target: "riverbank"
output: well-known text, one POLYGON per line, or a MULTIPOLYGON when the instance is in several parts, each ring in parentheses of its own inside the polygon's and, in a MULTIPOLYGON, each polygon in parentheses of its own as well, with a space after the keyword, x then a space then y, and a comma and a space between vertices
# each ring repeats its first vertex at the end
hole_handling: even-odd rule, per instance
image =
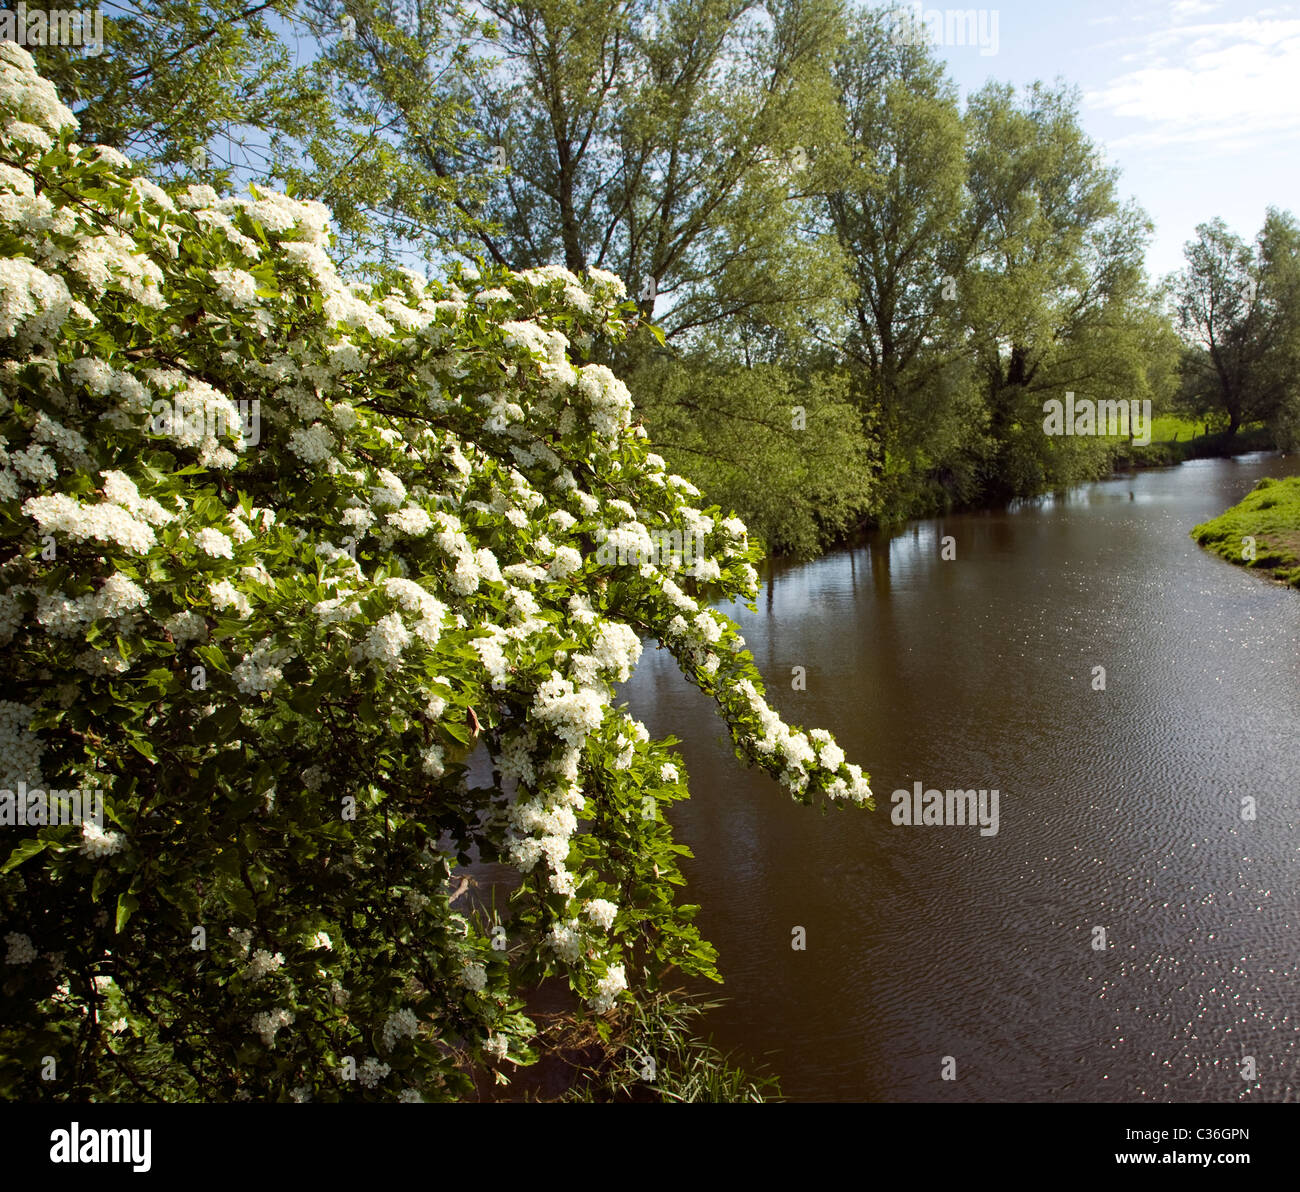
POLYGON ((966 513, 989 513, 1020 500, 1029 500, 1141 470, 1175 468, 1189 461, 1229 458, 1279 450, 1270 430, 1260 422, 1240 428, 1229 440, 1219 431, 1197 433, 1198 424, 1172 415, 1154 419, 1152 442, 1143 445, 1118 438, 1111 440, 1108 452, 1095 457, 1092 467, 1066 483, 1042 485, 1038 490, 995 501, 982 494, 969 501, 958 499, 957 492, 932 476, 912 489, 895 492, 883 505, 832 532, 819 519, 820 513, 815 501, 809 514, 819 527, 796 549, 773 547, 756 526, 769 525, 771 517, 752 505, 745 507, 733 495, 711 491, 698 474, 695 479, 705 490, 705 504, 718 503, 723 509, 731 507, 750 525, 751 537, 762 542, 766 557, 793 565, 823 556, 828 552, 860 546, 872 534, 893 532, 915 521, 966 513))
POLYGON ((1300 589, 1300 476, 1279 480, 1261 479, 1248 496, 1216 518, 1195 527, 1191 532, 1192 537, 1203 547, 1231 562, 1265 572, 1281 582, 1300 589))
POLYGON ((1116 455, 1114 465, 1117 469, 1174 466, 1192 459, 1228 458, 1260 451, 1276 450, 1276 445, 1270 432, 1263 425, 1241 429, 1231 440, 1226 442, 1221 433, 1207 433, 1183 439, 1158 439, 1145 446, 1130 443, 1122 445, 1116 455))
MULTIPOLYGON (((1195 434, 1186 439, 1168 438, 1141 445, 1129 442, 1117 443, 1114 455, 1099 464, 1095 474, 1055 490, 1047 488, 1038 493, 1017 500, 1029 499, 1102 481, 1114 476, 1149 469, 1172 469, 1192 460, 1225 459, 1277 450, 1272 437, 1262 424, 1241 429, 1229 442, 1219 433, 1195 434)), ((858 547, 874 534, 895 532, 908 524, 922 520, 968 513, 990 513, 1014 503, 1009 501, 994 503, 979 501, 970 503, 933 501, 902 509, 891 516, 881 514, 866 518, 846 533, 830 541, 811 558, 823 555, 828 551, 858 547)), ((809 557, 769 550, 767 557, 789 563, 807 562, 809 557)), ((1157 428, 1167 430, 1168 426, 1188 428, 1193 426, 1172 417, 1157 421, 1157 428)))

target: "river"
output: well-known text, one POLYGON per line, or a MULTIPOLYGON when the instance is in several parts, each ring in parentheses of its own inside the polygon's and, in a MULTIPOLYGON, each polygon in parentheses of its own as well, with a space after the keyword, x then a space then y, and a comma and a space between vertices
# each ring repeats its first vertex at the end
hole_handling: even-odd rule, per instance
POLYGON ((773 565, 755 613, 732 607, 776 706, 791 724, 826 727, 871 776, 876 812, 795 806, 770 777, 738 766, 709 702, 682 679, 668 656, 648 649, 622 696, 655 736, 679 736, 693 796, 671 814, 677 837, 696 853, 684 866, 702 933, 718 947, 728 1004, 707 1021, 720 1044, 767 1063, 791 1099, 911 1101, 1201 1101, 1300 1100, 1300 595, 1201 552, 1187 531, 1244 497, 1258 477, 1299 472, 1297 457, 1253 456, 1120 476, 1012 509, 931 519, 800 566, 773 565), (999 827, 894 825, 891 792, 922 787, 998 790, 999 827), (792 667, 806 668, 806 691, 792 690, 792 667), (793 949, 794 928, 806 929, 806 949, 793 949), (944 537, 954 539, 955 559, 941 558, 944 537))

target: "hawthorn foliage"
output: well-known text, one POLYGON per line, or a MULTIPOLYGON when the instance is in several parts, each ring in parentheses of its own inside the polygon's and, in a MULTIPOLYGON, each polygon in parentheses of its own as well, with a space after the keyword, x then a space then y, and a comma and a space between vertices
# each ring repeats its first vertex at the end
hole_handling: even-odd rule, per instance
POLYGON ((602 1017, 656 989, 664 971, 716 978, 715 953, 695 928, 666 811, 688 793, 679 758, 613 702, 647 640, 660 644, 716 703, 743 761, 763 765, 800 801, 872 804, 867 779, 825 732, 791 730, 771 708, 737 627, 709 604, 756 595, 756 552, 739 520, 691 505, 698 493, 651 452, 624 385, 592 352, 627 335, 637 315, 618 278, 598 270, 453 268, 438 281, 407 272, 380 284, 346 283, 331 261, 328 211, 267 192, 224 198, 205 185, 163 192, 114 150, 78 146, 75 120, 21 47, 0 42, 0 788, 0 935, 0 1088, 7 1097, 71 1099, 438 1100, 464 1096, 479 1065, 504 1073, 537 1057, 525 998, 545 978, 568 983, 579 1013, 602 1017), (518 875, 505 905, 469 907, 457 901, 459 871, 473 862, 501 862, 518 875), (57 822, 54 792, 102 793, 103 816, 57 822))

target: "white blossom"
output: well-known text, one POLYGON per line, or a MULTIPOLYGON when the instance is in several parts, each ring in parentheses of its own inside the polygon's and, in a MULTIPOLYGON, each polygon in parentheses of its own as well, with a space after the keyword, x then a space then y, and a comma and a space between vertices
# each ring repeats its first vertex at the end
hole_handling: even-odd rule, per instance
POLYGON ((231 609, 241 618, 247 618, 251 613, 251 605, 247 598, 241 593, 227 580, 214 581, 209 586, 209 592, 214 610, 219 611, 231 609))
POLYGON ((390 1050, 401 1040, 415 1037, 419 1029, 419 1020, 413 1011, 408 1008, 402 1008, 391 1014, 385 1022, 382 1032, 384 1047, 390 1050))
POLYGON ((284 965, 285 961, 284 955, 278 952, 273 954, 264 949, 256 949, 245 968, 246 974, 251 981, 258 981, 284 965))
POLYGON ((265 1011, 254 1014, 251 1021, 254 1033, 260 1036, 263 1043, 267 1048, 273 1047, 276 1035, 282 1029, 295 1021, 295 1015, 289 1010, 282 1008, 277 1008, 270 1011, 265 1011))
POLYGON ((195 544, 203 553, 215 558, 233 558, 233 543, 230 537, 218 530, 206 527, 196 532, 193 536, 195 544))
POLYGON ((613 925, 618 909, 617 905, 609 901, 601 899, 589 900, 585 905, 584 911, 588 918, 599 927, 608 931, 613 925))
POLYGON ((597 982, 597 993, 588 1000, 588 1004, 598 1013, 604 1013, 613 1007, 619 994, 628 988, 624 965, 610 965, 606 975, 597 982))
POLYGON ((375 1057, 371 1056, 366 1058, 357 1068, 357 1078, 360 1084, 369 1089, 375 1088, 389 1073, 391 1069, 389 1065, 380 1061, 375 1057))
POLYGON ((237 308, 249 307, 257 303, 257 281, 252 275, 242 270, 231 268, 218 268, 211 271, 212 280, 216 283, 219 297, 224 301, 237 308))
POLYGON ((92 859, 99 859, 119 853, 125 846, 125 837, 117 831, 106 830, 90 820, 84 820, 82 824, 83 842, 80 850, 92 859))

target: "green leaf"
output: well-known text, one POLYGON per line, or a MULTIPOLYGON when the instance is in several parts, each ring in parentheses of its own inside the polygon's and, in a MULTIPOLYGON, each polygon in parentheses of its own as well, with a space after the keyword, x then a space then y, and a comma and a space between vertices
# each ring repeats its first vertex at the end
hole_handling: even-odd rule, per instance
POLYGON ((105 866, 100 866, 97 870, 92 885, 92 901, 97 902, 102 898, 104 892, 114 875, 113 871, 105 866))
POLYGON ((23 842, 13 849, 3 866, 0 866, 0 874, 8 873, 31 857, 42 851, 51 843, 47 839, 33 838, 23 842))
POLYGON ((140 738, 132 737, 129 741, 130 746, 152 763, 156 764, 158 760, 152 744, 148 740, 140 738))
POLYGON ((139 902, 135 895, 127 892, 118 897, 115 927, 115 932, 120 934, 134 911, 138 908, 139 902))

